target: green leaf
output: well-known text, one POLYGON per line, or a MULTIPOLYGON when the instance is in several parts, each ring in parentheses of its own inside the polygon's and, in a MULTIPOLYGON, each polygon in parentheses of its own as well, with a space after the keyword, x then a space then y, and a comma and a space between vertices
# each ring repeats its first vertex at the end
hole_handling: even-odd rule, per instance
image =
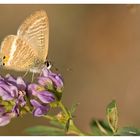
POLYGON ((31 135, 36 135, 34 136, 41 135, 56 136, 61 136, 65 135, 65 133, 63 129, 58 128, 50 126, 37 126, 29 128, 28 128, 24 131, 31 135))
POLYGON ((126 127, 122 128, 118 129, 118 131, 113 135, 120 136, 140 136, 140 129, 131 127, 126 127))
POLYGON ((114 99, 107 107, 106 112, 108 122, 110 127, 114 133, 117 131, 118 127, 118 111, 117 107, 116 102, 114 99))
POLYGON ((107 122, 103 120, 93 120, 91 123, 92 135, 100 136, 105 135, 113 135, 112 131, 109 126, 107 122))
POLYGON ((60 129, 65 129, 65 124, 58 122, 58 120, 53 120, 49 122, 49 124, 55 127, 62 128, 60 129))

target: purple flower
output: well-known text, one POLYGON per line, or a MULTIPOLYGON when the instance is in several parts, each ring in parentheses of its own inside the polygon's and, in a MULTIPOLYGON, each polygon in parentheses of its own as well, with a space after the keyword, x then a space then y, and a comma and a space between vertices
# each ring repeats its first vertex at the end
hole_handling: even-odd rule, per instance
POLYGON ((28 87, 28 89, 29 93, 30 93, 34 96, 38 97, 38 100, 39 98, 41 102, 44 103, 50 103, 54 101, 55 99, 54 95, 50 92, 45 90, 44 87, 41 86, 36 84, 30 84, 28 87))
POLYGON ((47 114, 49 110, 50 106, 46 104, 46 106, 42 105, 37 101, 33 99, 33 100, 30 101, 34 108, 33 113, 34 116, 40 117, 47 114))
POLYGON ((38 77, 38 83, 43 86, 47 86, 47 88, 49 88, 53 89, 53 84, 52 80, 48 77, 45 77, 42 76, 38 77))
POLYGON ((7 115, 3 115, 5 116, 1 116, 0 119, 0 126, 4 126, 8 124, 9 123, 10 123, 11 118, 7 115))
POLYGON ((0 95, 3 100, 7 100, 8 101, 13 99, 15 95, 16 93, 17 95, 17 87, 13 86, 12 85, 12 84, 8 82, 6 78, 0 77, 0 95))
POLYGON ((11 119, 12 118, 20 115, 20 109, 26 105, 26 102, 24 98, 25 98, 26 94, 26 85, 22 78, 20 77, 15 78, 9 75, 4 76, 6 77, 0 77, 0 97, 3 105, 0 105, 0 126, 3 126, 9 123, 11 119), (7 110, 7 108, 11 108, 11 110, 7 110), (6 102, 7 106, 5 104, 6 102))
POLYGON ((0 76, 0 126, 4 126, 8 124, 11 120, 11 119, 19 116, 27 112, 32 112, 34 116, 35 116, 39 117, 47 114, 50 109, 50 103, 56 101, 56 97, 55 94, 57 93, 61 94, 62 93, 63 85, 63 81, 61 76, 52 72, 45 67, 42 69, 42 73, 38 78, 38 79, 37 83, 31 83, 27 84, 21 77, 14 77, 10 75, 9 74, 4 77, 0 76))
POLYGON ((11 112, 7 112, 5 108, 3 107, 5 106, 0 105, 0 126, 4 126, 8 124, 11 120, 11 118, 15 117, 15 113, 11 112))
POLYGON ((0 77, 0 95, 2 99, 7 101, 15 99, 19 96, 20 93, 21 95, 21 91, 25 91, 26 87, 26 85, 22 78, 20 77, 19 77, 16 79, 15 80, 12 76, 8 75, 4 78, 0 77))
POLYGON ((52 90, 53 89, 57 91, 58 92, 62 92, 64 84, 63 85, 63 81, 61 75, 59 74, 52 73, 50 70, 45 67, 42 69, 42 74, 39 78, 38 76, 38 83, 43 86, 47 86, 48 89, 52 90))
POLYGON ((6 85, 0 84, 0 95, 2 99, 3 100, 4 100, 8 101, 13 99, 12 95, 12 91, 10 89, 12 88, 6 85), (9 90, 10 90, 10 91, 9 92, 9 90))

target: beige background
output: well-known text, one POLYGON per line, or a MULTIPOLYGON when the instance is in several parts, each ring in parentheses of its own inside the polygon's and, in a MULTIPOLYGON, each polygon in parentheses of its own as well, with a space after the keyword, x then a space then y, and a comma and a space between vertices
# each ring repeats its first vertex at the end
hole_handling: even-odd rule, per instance
MULTIPOLYGON (((63 101, 69 108, 72 103, 79 102, 80 104, 77 109, 76 120, 77 125, 84 131, 89 131, 89 124, 92 118, 96 118, 105 119, 105 110, 106 106, 112 99, 116 99, 119 107, 119 126, 128 126, 128 125, 140 127, 140 112, 139 108, 140 104, 140 5, 0 5, 0 42, 7 34, 16 34, 17 29, 24 19, 34 11, 41 9, 45 9, 48 13, 50 24, 50 34, 49 55, 48 57, 63 76, 65 81, 65 88, 63 97, 63 101)), ((46 120, 39 118, 35 118, 30 115, 26 115, 25 117, 12 120, 8 126, 0 128, 0 135, 23 135, 23 129, 34 125, 43 124, 47 124, 46 120)), ((1 68, 1 74, 6 73, 1 68)))

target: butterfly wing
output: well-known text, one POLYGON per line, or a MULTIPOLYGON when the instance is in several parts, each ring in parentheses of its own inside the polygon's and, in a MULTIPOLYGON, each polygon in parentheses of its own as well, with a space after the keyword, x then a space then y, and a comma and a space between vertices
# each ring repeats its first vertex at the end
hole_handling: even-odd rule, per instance
POLYGON ((34 51, 30 45, 23 39, 17 36, 13 35, 8 35, 10 36, 7 36, 4 40, 1 45, 1 52, 5 58, 3 61, 6 68, 15 70, 19 71, 23 71, 28 70, 33 67, 34 67, 35 63, 37 60, 36 61, 37 56, 36 51, 34 51))
POLYGON ((44 62, 45 62, 48 52, 48 46, 49 30, 49 24, 47 15, 45 11, 41 10, 36 12, 26 19, 23 23, 19 28, 17 34, 20 38, 21 37, 27 41, 30 45, 30 46, 36 50, 38 59, 39 59, 44 62))

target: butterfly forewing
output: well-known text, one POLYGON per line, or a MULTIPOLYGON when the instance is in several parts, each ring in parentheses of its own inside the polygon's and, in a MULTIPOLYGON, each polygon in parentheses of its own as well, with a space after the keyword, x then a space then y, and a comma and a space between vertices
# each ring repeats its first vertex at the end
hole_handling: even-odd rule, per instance
POLYGON ((25 20, 21 26, 20 26, 18 30, 17 35, 18 36, 22 38, 29 43, 32 48, 36 51, 38 59, 39 59, 44 62, 45 62, 48 52, 48 46, 49 30, 49 26, 48 19, 47 15, 45 11, 41 10, 42 11, 38 11, 33 14, 25 20))

